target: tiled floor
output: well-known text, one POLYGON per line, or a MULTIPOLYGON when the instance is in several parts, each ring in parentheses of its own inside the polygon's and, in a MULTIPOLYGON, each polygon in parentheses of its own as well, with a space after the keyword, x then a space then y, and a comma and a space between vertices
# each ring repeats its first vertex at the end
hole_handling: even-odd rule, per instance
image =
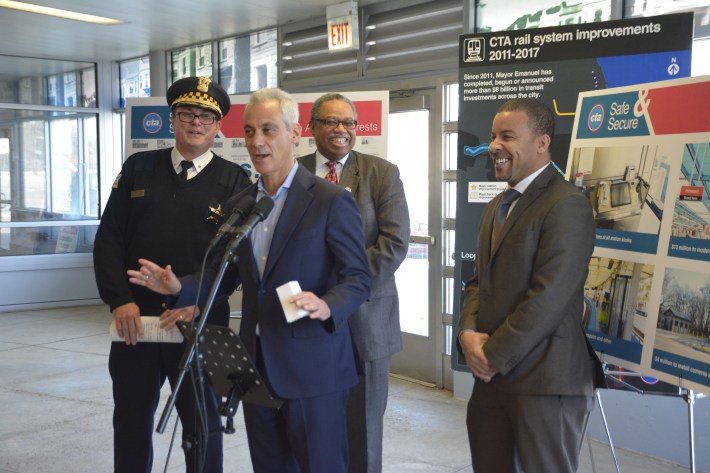
MULTIPOLYGON (((109 313, 102 305, 85 307, 0 313, 0 473, 85 473, 110 472, 112 466, 111 389, 107 366, 109 313)), ((431 473, 471 472, 465 428, 465 402, 452 397, 450 392, 427 387, 392 377, 389 404, 386 416, 384 448, 384 472, 389 473, 426 472, 431 473)), ((225 438, 225 473, 243 473, 251 470, 241 414, 235 417, 237 432, 225 438)), ((625 473, 668 473, 689 471, 681 467, 617 448, 620 470, 625 473)), ((616 473, 608 445, 592 440, 584 445, 581 473, 616 473)), ((155 457, 154 472, 163 471, 174 424, 173 416, 164 434, 155 434, 155 457)), ((167 472, 185 471, 182 456, 178 446, 171 454, 167 472)), ((159 418, 164 402, 159 408, 159 418)))

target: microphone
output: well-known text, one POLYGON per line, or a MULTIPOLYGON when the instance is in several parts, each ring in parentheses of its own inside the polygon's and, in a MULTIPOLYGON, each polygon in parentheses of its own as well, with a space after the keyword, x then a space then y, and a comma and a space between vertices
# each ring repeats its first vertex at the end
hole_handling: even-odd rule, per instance
POLYGON ((246 221, 240 227, 235 230, 235 235, 229 243, 225 254, 228 254, 234 252, 241 242, 250 235, 256 225, 267 217, 270 213, 274 206, 273 200, 267 196, 263 196, 255 205, 246 221))
POLYGON ((256 203, 255 198, 250 195, 245 195, 237 202, 231 214, 225 222, 221 226, 218 231, 209 244, 209 248, 212 248, 216 245, 228 234, 233 233, 238 224, 241 224, 246 215, 252 211, 256 203))

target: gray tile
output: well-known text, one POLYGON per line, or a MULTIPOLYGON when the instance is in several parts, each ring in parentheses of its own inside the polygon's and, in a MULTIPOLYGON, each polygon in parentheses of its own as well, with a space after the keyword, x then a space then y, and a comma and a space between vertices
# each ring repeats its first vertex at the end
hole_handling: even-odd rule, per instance
POLYGON ((40 381, 52 377, 71 373, 98 366, 105 366, 108 360, 104 355, 89 354, 63 350, 59 350, 43 347, 33 347, 29 346, 4 352, 0 360, 0 378, 4 387, 15 386, 34 381, 40 381))
MULTIPOLYGON (((416 473, 420 472, 425 473, 450 473, 458 471, 466 471, 468 470, 460 470, 454 469, 450 466, 444 466, 418 461, 394 460, 390 460, 385 464, 383 464, 383 473, 416 473)), ((469 471, 472 471, 469 466, 469 471)))
POLYGON ((0 394, 0 416, 3 420, 0 430, 0 467, 20 472, 95 471, 110 471, 108 467, 96 467, 103 463, 102 459, 110 458, 111 452, 105 445, 112 445, 107 427, 111 421, 110 410, 104 405, 92 404, 38 394, 2 390, 0 394), (83 461, 85 456, 91 456, 90 465, 83 461))
POLYGON ((14 325, 19 324, 35 323, 37 320, 43 317, 30 316, 24 313, 0 313, 0 328, 4 330, 14 325))
POLYGON ((19 348, 25 347, 26 345, 14 343, 0 342, 0 352, 2 351, 11 350, 19 348))
POLYGON ((109 337, 107 327, 105 331, 99 334, 73 338, 44 344, 43 347, 59 350, 63 350, 81 353, 94 354, 108 356, 110 352, 111 344, 109 337))
POLYGON ((91 321, 71 319, 47 318, 32 318, 26 322, 11 324, 5 327, 0 332, 0 341, 10 343, 33 344, 37 345, 49 343, 105 333, 108 331, 108 324, 103 321, 91 321))
MULTIPOLYGON (((0 473, 52 473, 57 472, 90 473, 111 471, 113 461, 112 442, 112 412, 111 383, 107 365, 110 345, 107 339, 107 329, 111 318, 105 305, 0 314, 0 473)), ((392 377, 385 423, 383 472, 388 473, 472 473, 465 425, 466 401, 454 398, 450 392, 392 377)), ((243 473, 252 470, 241 408, 235 417, 236 434, 224 437, 225 473, 243 473)), ((680 473, 688 469, 623 449, 616 450, 620 468, 625 473, 680 473)), ((579 473, 616 473, 607 443, 593 440, 583 447, 579 473)), ((163 471, 172 437, 175 415, 174 411, 164 433, 153 435, 155 455, 153 471, 163 471)), ((178 473, 185 470, 178 425, 168 471, 178 473)), ((169 393, 168 384, 163 389, 155 421, 160 418, 169 393)))
POLYGON ((15 385, 17 391, 70 400, 80 401, 97 405, 103 405, 107 409, 113 409, 111 380, 108 370, 108 361, 99 365, 87 367, 83 369, 69 372, 63 372, 37 380, 15 385))
POLYGON ((390 471, 413 471, 454 472, 470 464, 467 436, 465 426, 465 402, 452 397, 450 392, 434 388, 426 388, 410 383, 412 388, 399 390, 396 394, 390 396, 385 417, 385 427, 383 449, 383 458, 390 471))

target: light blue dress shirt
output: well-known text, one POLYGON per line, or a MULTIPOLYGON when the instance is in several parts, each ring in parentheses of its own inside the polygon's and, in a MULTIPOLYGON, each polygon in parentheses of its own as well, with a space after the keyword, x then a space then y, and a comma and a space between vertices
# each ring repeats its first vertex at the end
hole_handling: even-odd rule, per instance
MULTIPOLYGON (((299 165, 296 161, 282 185, 279 188, 274 196, 270 196, 274 202, 274 207, 266 219, 256 225, 250 236, 253 249, 253 255, 257 265, 259 273, 259 278, 263 277, 264 270, 272 240, 274 231, 279 219, 288 194, 288 190, 292 182, 299 165)), ((257 184, 258 190, 256 200, 259 200, 268 193, 260 179, 257 184)))

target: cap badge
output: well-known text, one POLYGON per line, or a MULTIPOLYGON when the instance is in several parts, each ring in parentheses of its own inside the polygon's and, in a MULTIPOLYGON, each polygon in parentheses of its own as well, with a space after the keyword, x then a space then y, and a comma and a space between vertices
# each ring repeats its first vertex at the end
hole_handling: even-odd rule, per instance
POLYGON ((202 92, 208 92, 210 82, 212 81, 208 78, 204 77, 198 77, 198 80, 197 89, 202 92))

